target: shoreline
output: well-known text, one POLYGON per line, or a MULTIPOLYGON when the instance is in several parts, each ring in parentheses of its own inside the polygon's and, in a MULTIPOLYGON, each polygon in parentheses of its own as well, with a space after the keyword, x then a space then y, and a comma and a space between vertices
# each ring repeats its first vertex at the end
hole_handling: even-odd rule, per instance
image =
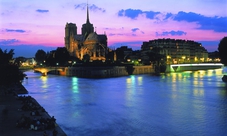
POLYGON ((43 136, 46 132, 47 136, 51 136, 53 135, 53 131, 56 130, 57 132, 57 136, 66 136, 65 132, 63 131, 54 119, 53 123, 52 124, 49 128, 46 122, 49 124, 50 121, 54 116, 51 117, 34 98, 28 95, 28 91, 26 89, 22 84, 18 83, 10 86, 0 86, 0 132, 1 136, 21 135, 26 136, 43 136), (25 105, 27 106, 26 102, 27 103, 28 103, 30 107, 34 108, 35 106, 35 111, 39 113, 40 114, 32 114, 34 113, 34 109, 29 108, 25 109, 25 105), (34 120, 38 121, 39 125, 36 125, 39 127, 34 127, 34 120), (23 123, 23 122, 27 122, 28 123, 23 123), (26 119, 26 121, 23 120, 26 119))

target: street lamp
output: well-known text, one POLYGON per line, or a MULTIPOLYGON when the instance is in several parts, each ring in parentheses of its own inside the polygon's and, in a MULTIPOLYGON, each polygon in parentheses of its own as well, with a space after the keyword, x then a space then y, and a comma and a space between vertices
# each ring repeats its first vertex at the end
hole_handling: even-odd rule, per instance
POLYGON ((70 59, 68 62, 69 66, 72 66, 72 61, 70 59))

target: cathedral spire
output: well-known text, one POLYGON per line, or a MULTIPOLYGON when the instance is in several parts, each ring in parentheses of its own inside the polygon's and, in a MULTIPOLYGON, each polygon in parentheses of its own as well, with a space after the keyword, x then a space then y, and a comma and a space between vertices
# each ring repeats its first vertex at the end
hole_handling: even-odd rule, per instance
POLYGON ((87 18, 86 23, 89 24, 90 24, 89 19, 89 13, 88 6, 88 2, 87 5, 87 18))
POLYGON ((87 16, 86 23, 82 25, 82 35, 86 36, 85 37, 91 33, 95 32, 94 31, 94 29, 93 24, 90 23, 89 18, 89 7, 87 2, 87 16))

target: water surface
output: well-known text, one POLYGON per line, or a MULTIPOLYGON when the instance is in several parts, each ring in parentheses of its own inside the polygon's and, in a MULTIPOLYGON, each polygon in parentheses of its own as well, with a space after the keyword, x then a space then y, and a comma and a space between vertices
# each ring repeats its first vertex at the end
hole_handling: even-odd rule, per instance
POLYGON ((91 79, 50 75, 43 77, 40 73, 26 72, 28 79, 23 82, 29 93, 33 97, 46 109, 51 116, 55 116, 60 127, 69 135, 84 135, 88 136, 99 135, 106 135, 110 136, 117 135, 125 136, 152 135, 158 136, 169 135, 182 135, 186 136, 195 135, 227 135, 227 89, 226 84, 221 81, 221 76, 227 72, 221 69, 213 70, 190 72, 174 73, 164 74, 160 76, 146 75, 134 75, 122 77, 101 79, 91 79))

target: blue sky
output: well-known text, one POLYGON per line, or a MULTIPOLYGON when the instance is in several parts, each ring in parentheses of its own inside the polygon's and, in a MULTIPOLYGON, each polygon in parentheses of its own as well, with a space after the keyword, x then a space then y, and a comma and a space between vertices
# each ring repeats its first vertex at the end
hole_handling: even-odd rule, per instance
MULTIPOLYGON (((127 0, 111 0, 107 1, 99 0, 89 0, 88 3, 89 8, 90 22, 94 25, 95 29, 98 34, 106 34, 108 38, 108 46, 111 48, 116 48, 122 46, 129 46, 135 50, 140 49, 142 42, 160 38, 167 38, 191 40, 202 43, 202 45, 209 51, 216 51, 220 40, 227 35, 227 0, 185 0, 181 1, 173 0, 131 0, 130 2, 127 0)), ((42 49, 45 51, 49 51, 57 48, 58 47, 64 47, 64 29, 67 22, 76 23, 79 35, 81 32, 81 27, 86 21, 86 12, 87 0, 50 0, 46 1, 42 0, 33 1, 25 0, 0 0, 0 48, 9 50, 11 49, 15 49, 15 56, 33 57, 38 49, 42 49)))

